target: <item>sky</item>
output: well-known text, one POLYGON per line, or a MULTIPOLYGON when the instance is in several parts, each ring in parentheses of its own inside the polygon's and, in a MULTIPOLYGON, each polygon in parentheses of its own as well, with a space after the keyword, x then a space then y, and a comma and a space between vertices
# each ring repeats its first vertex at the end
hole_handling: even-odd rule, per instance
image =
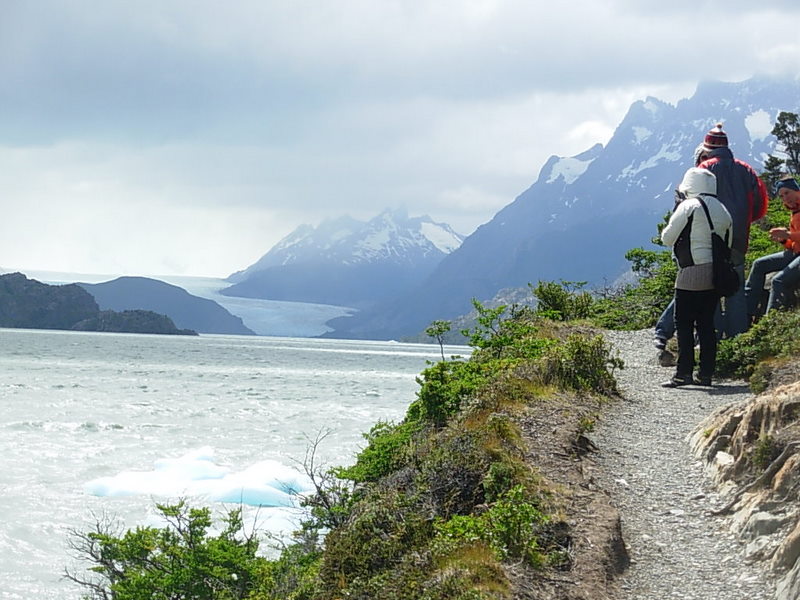
POLYGON ((182 275, 223 277, 249 266, 296 227, 347 214, 366 221, 387 208, 407 210, 412 217, 426 214, 468 235, 534 183, 548 156, 572 156, 608 140, 632 103, 650 95, 671 103, 692 95, 700 80, 740 81, 756 75, 796 75, 800 66, 800 2, 575 0, 563 5, 536 0, 136 0, 0 0, 0 268, 126 275, 182 275))

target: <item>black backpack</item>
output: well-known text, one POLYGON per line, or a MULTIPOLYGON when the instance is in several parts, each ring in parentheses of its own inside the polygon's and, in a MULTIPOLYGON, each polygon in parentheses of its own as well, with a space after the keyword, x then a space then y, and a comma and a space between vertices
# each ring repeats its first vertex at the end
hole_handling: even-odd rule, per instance
POLYGON ((711 233, 713 264, 713 284, 715 289, 721 297, 731 297, 741 289, 741 282, 738 274, 731 260, 731 250, 726 241, 715 232, 708 208, 703 200, 699 197, 697 198, 704 210, 708 221, 711 233))

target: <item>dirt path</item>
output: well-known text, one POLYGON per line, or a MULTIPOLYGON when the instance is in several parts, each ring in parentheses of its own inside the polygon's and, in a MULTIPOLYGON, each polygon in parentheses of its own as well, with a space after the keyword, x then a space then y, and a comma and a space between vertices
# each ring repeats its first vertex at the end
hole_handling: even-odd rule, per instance
POLYGON ((693 600, 767 600, 774 596, 774 586, 759 565, 747 565, 743 558, 744 547, 729 533, 727 520, 710 515, 710 511, 724 504, 710 486, 701 466, 690 454, 686 438, 702 419, 718 407, 747 397, 751 394, 744 382, 724 382, 709 389, 696 386, 674 389, 662 388, 660 384, 670 377, 672 369, 657 366, 650 331, 610 332, 606 336, 618 350, 627 367, 617 374, 624 399, 604 411, 597 428, 591 435, 599 450, 591 455, 594 478, 610 496, 611 504, 620 511, 623 537, 632 563, 620 579, 619 600, 659 600, 670 599, 693 600))

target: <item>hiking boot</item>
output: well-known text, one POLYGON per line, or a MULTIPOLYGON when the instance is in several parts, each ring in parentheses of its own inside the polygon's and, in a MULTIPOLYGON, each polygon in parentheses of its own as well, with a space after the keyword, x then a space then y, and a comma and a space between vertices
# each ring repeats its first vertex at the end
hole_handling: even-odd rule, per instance
POLYGON ((694 376, 694 383, 699 386, 712 387, 712 380, 711 376, 707 376, 696 373, 694 376))
POLYGON ((667 339, 660 337, 656 336, 654 339, 654 344, 656 349, 660 350, 664 350, 666 348, 667 340, 667 339))
POLYGON ((658 355, 658 364, 663 367, 671 367, 675 366, 676 362, 675 355, 668 350, 662 349, 658 355))
POLYGON ((692 376, 688 376, 674 375, 670 380, 666 382, 661 384, 662 387, 669 388, 674 388, 693 384, 694 382, 692 376))

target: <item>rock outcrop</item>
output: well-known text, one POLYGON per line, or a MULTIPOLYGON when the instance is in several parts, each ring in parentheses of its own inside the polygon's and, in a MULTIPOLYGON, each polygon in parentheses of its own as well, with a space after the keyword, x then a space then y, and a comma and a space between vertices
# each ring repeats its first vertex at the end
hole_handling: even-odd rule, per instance
POLYGON ((746 556, 753 560, 765 561, 779 579, 777 600, 795 600, 800 597, 800 442, 800 382, 796 381, 772 388, 754 398, 727 406, 710 415, 691 435, 689 440, 695 456, 704 461, 709 474, 726 493, 729 502, 716 513, 731 515, 731 528, 746 545, 746 556))

